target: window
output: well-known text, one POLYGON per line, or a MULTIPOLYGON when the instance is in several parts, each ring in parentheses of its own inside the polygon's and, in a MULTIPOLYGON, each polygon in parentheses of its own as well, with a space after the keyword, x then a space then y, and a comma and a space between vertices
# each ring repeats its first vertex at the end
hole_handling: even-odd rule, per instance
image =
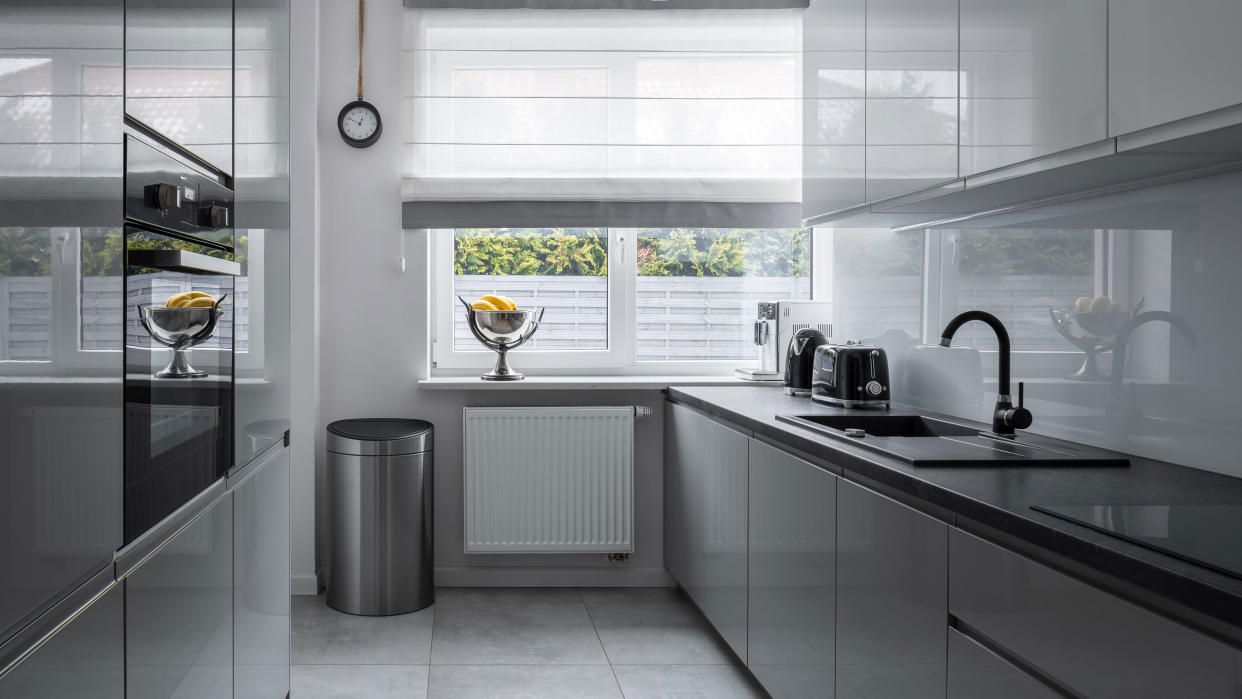
POLYGON ((470 334, 459 296, 470 302, 487 292, 509 296, 522 308, 545 308, 544 322, 532 340, 516 350, 523 368, 651 372, 661 370, 723 373, 758 360, 752 332, 756 301, 810 298, 810 236, 802 229, 584 228, 438 230, 434 235, 435 301, 437 324, 434 359, 438 368, 485 367, 493 358, 470 334))

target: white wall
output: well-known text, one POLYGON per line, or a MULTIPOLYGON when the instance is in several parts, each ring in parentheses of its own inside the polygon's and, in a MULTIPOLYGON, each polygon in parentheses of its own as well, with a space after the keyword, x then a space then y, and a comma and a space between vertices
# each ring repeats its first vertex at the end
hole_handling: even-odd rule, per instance
MULTIPOLYGON (((365 97, 381 111, 385 132, 373 147, 358 150, 342 143, 335 124, 339 108, 354 98, 356 75, 356 3, 332 0, 319 4, 318 123, 314 146, 318 157, 318 251, 295 251, 294 350, 299 389, 295 397, 294 433, 312 432, 316 440, 294 439, 303 449, 295 450, 293 566, 297 593, 311 593, 311 576, 324 565, 322 516, 316 517, 316 540, 307 526, 316 510, 322 514, 324 457, 322 432, 330 421, 352 417, 418 417, 435 423, 435 536, 438 583, 450 585, 656 585, 669 583, 662 564, 662 410, 636 424, 636 551, 627 563, 612 564, 603 555, 467 556, 463 553, 461 447, 461 409, 462 405, 599 404, 643 404, 659 409, 663 396, 658 392, 537 392, 507 389, 492 391, 418 391, 417 380, 429 374, 427 240, 424 233, 401 233, 400 189, 401 113, 400 94, 401 0, 372 0, 366 4, 365 97), (398 263, 404 234, 408 269, 403 273, 398 263)), ((298 62, 297 48, 309 22, 295 9, 295 84, 311 70, 298 62)), ((295 166, 295 217, 308 208, 297 178, 308 177, 295 166)), ((310 147, 299 139, 295 122, 294 149, 310 147)))

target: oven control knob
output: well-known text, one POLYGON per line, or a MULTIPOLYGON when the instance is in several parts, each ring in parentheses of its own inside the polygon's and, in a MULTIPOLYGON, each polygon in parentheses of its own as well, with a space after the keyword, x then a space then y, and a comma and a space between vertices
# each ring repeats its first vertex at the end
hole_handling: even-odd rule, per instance
POLYGON ((200 209, 199 216, 199 224, 213 228, 224 228, 229 226, 229 211, 227 207, 213 204, 200 209))
POLYGON ((164 211, 179 208, 181 204, 181 188, 176 185, 164 183, 149 184, 144 187, 144 196, 145 204, 149 207, 164 211))
POLYGON ((883 386, 877 381, 873 380, 866 383, 865 389, 868 394, 872 396, 879 396, 883 390, 883 386))

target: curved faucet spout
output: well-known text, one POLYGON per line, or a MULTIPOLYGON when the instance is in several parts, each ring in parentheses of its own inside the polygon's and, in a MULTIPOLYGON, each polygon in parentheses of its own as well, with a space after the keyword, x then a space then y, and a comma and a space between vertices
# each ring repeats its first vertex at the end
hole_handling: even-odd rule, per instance
POLYGON ((1113 348, 1112 369, 1110 377, 1111 393, 1114 398, 1118 398, 1124 379, 1127 350, 1131 336, 1136 329, 1146 323, 1156 321, 1166 322, 1171 326, 1179 330, 1189 345, 1193 347, 1197 345, 1197 337, 1190 325, 1180 315, 1167 311, 1150 311, 1135 316, 1129 319, 1118 332, 1113 348))
POLYGON ((941 334, 940 345, 949 348, 953 337, 959 328, 970 321, 980 321, 986 323, 996 334, 999 348, 998 359, 999 370, 997 403, 994 409, 992 427, 995 434, 1012 436, 1016 429, 1024 429, 1030 426, 1033 420, 1031 413, 1024 408, 1023 385, 1019 383, 1019 399, 1017 408, 1012 405, 1010 375, 1010 338, 1005 326, 995 315, 979 310, 971 310, 959 314, 948 323, 941 334))

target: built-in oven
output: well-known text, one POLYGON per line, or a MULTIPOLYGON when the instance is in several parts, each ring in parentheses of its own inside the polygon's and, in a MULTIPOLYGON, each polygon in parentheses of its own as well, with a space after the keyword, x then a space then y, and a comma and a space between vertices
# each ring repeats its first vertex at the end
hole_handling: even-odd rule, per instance
POLYGON ((235 278, 242 270, 233 250, 232 197, 227 176, 195 168, 168 152, 129 135, 126 139, 124 389, 125 448, 124 535, 127 544, 224 475, 232 465, 233 449, 234 324, 235 278))

